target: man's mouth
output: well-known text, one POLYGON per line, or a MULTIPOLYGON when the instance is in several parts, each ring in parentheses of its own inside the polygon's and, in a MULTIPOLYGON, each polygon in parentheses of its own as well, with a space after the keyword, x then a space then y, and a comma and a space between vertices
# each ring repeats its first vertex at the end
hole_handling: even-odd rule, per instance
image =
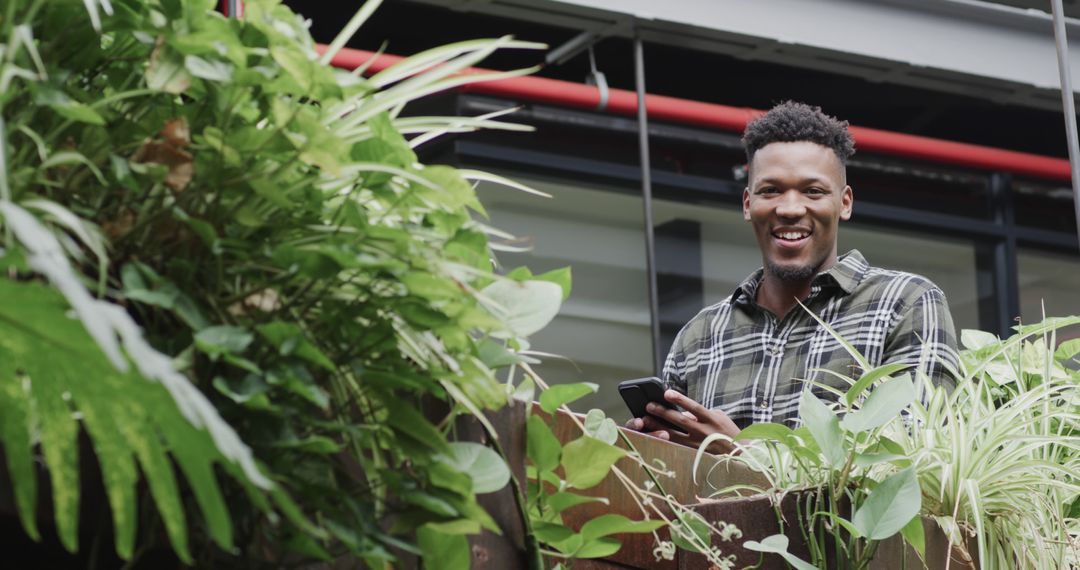
POLYGON ((780 231, 774 231, 771 235, 782 242, 792 244, 796 244, 808 238, 811 234, 811 232, 807 230, 784 230, 780 231))

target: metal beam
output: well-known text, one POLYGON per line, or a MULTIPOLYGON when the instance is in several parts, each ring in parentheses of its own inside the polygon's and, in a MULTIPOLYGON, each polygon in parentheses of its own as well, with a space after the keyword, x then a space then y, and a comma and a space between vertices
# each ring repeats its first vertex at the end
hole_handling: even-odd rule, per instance
POLYGON ((1051 0, 1054 20, 1054 35, 1057 51, 1057 58, 1060 77, 1064 116, 1070 162, 1071 178, 1074 196, 1074 207, 1077 224, 1078 240, 1080 240, 1080 146, 1078 146, 1078 133, 1074 98, 1072 96, 1071 75, 1064 14, 1061 0, 1051 0))
POLYGON ((583 31, 563 44, 549 51, 545 57, 545 64, 550 65, 560 65, 571 59, 597 42, 600 38, 599 34, 589 31, 583 31))
POLYGON ((635 38, 633 46, 636 90, 638 102, 639 157, 641 170, 641 179, 648 288, 650 315, 650 328, 653 352, 654 368, 657 377, 662 375, 664 357, 661 353, 660 320, 656 266, 655 235, 653 224, 652 200, 651 161, 649 151, 649 135, 646 102, 645 69, 643 43, 640 38, 635 38))

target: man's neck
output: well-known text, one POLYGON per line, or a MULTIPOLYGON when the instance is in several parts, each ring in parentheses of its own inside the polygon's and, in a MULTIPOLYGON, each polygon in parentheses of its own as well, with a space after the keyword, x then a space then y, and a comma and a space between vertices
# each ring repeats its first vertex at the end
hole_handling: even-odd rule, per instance
POLYGON ((780 280, 766 270, 757 289, 756 302, 759 306, 767 310, 777 317, 781 321, 791 309, 795 307, 797 300, 801 301, 806 299, 810 294, 813 277, 803 280, 794 281, 790 280, 780 280))
POLYGON ((798 302, 804 301, 810 294, 813 281, 819 274, 826 271, 836 265, 838 258, 834 252, 818 268, 810 277, 804 280, 787 280, 779 278, 771 272, 766 264, 762 276, 762 280, 757 289, 755 302, 761 307, 769 311, 781 321, 798 302))

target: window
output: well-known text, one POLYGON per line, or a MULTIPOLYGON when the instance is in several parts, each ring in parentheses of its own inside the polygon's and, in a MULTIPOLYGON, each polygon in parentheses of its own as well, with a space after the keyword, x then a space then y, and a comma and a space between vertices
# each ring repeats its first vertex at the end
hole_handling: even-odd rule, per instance
MULTIPOLYGON (((1021 317, 1024 323, 1036 323, 1043 319, 1043 304, 1046 316, 1063 316, 1080 315, 1080 260, 1074 255, 1057 254, 1025 248, 1021 248, 1018 253, 1018 279, 1021 297, 1021 317)), ((1064 334, 1077 335, 1075 327, 1064 330, 1064 334)))
POLYGON ((573 293, 553 322, 531 339, 534 349, 563 356, 567 360, 547 357, 536 370, 548 383, 589 381, 600 385, 600 391, 573 406, 579 410, 597 406, 618 420, 628 416, 615 387, 620 380, 652 376, 652 350, 641 198, 618 188, 579 184, 507 173, 506 175, 552 195, 548 200, 503 187, 482 185, 477 189, 494 226, 531 242, 533 250, 521 253, 496 252, 500 265, 507 270, 526 264, 535 274, 570 265, 573 273, 573 293))

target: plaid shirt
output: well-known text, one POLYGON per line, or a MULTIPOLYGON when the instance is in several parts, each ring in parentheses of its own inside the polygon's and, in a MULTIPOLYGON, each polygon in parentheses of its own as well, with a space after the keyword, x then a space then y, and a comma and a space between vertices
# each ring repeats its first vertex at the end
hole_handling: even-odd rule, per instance
MULTIPOLYGON (((862 374, 856 363, 843 347, 801 307, 795 306, 781 321, 754 301, 763 273, 761 268, 740 285, 729 298, 704 309, 679 332, 665 363, 664 382, 709 408, 723 410, 741 429, 756 422, 777 422, 797 427, 801 392, 812 385, 801 380, 811 380, 846 391, 849 385, 842 379, 816 369, 827 369, 856 379, 862 374)), ((942 363, 958 368, 955 331, 944 294, 933 282, 919 275, 871 267, 856 249, 840 257, 836 265, 814 277, 810 294, 802 303, 833 328, 875 367, 890 362, 908 362, 926 372, 935 383, 954 383, 942 363)), ((828 401, 837 399, 830 392, 815 387, 813 392, 828 401)))

